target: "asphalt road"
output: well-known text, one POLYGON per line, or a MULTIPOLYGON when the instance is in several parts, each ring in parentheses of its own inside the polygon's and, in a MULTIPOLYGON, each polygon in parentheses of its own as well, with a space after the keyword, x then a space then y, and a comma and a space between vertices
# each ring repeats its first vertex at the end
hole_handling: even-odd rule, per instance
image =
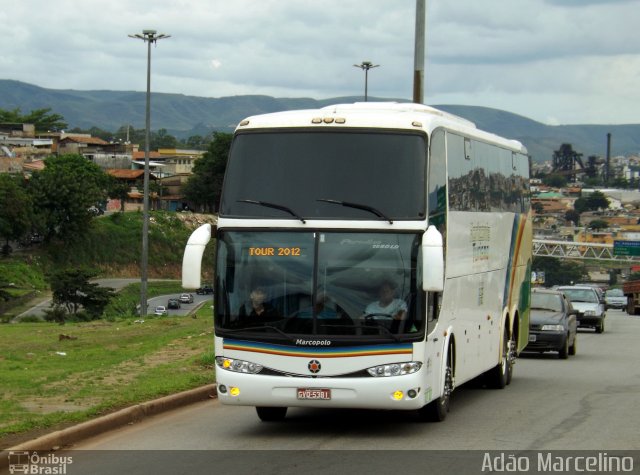
POLYGON ((201 304, 206 301, 214 302, 212 295, 199 295, 194 292, 188 292, 194 297, 194 301, 191 303, 181 303, 181 307, 178 309, 168 309, 168 300, 172 298, 179 299, 181 293, 161 296, 149 299, 148 313, 153 314, 155 308, 160 305, 165 306, 169 316, 173 315, 178 316, 186 316, 194 310, 201 304))
POLYGON ((596 334, 590 329, 579 329, 577 355, 560 361, 554 353, 526 355, 518 359, 512 384, 502 391, 462 386, 454 391, 451 412, 443 423, 424 424, 415 422, 412 413, 381 411, 331 410, 293 408, 282 423, 261 423, 252 407, 223 406, 217 400, 188 407, 94 439, 77 446, 86 449, 318 449, 372 449, 502 449, 525 450, 558 449, 640 449, 640 344, 640 319, 617 310, 608 310, 606 333, 596 334))
MULTIPOLYGON (((607 456, 630 450, 635 463, 633 473, 637 473, 640 466, 640 364, 640 317, 609 309, 605 334, 596 334, 591 330, 579 330, 577 355, 560 361, 555 354, 525 356, 518 359, 512 384, 503 390, 492 390, 464 385, 453 393, 451 412, 443 423, 419 423, 412 413, 385 411, 333 410, 291 408, 284 422, 264 423, 259 421, 253 408, 224 406, 214 399, 153 417, 77 444, 65 453, 75 458, 67 473, 214 473, 257 473, 262 474, 301 473, 421 473, 438 474, 461 473, 486 473, 486 454, 496 457, 514 454, 535 464, 536 457, 549 451, 563 456, 586 455, 607 456)), ((563 473, 575 473, 580 470, 559 470, 563 473)))
MULTIPOLYGON (((100 286, 113 288, 117 291, 132 283, 139 282, 140 278, 105 278, 95 280, 100 286)), ((19 315, 15 317, 14 321, 18 321, 25 316, 36 316, 43 317, 46 310, 51 308, 52 299, 48 299, 41 302, 19 315)), ((169 309, 169 314, 173 314, 182 316, 186 315, 208 296, 198 296, 195 292, 191 292, 194 296, 194 304, 183 304, 182 309, 174 310, 169 309)), ((168 298, 178 298, 180 294, 152 298, 148 300, 149 304, 148 309, 148 314, 153 314, 156 305, 167 305, 168 298)), ((149 279, 149 281, 159 281, 165 279, 149 279)), ((211 298, 210 294, 208 297, 211 298)))

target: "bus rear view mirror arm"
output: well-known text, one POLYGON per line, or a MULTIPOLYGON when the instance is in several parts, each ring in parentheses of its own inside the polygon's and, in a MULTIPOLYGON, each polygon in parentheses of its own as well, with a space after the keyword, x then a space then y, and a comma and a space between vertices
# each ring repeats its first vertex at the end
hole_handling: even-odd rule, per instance
POLYGON ((202 257, 206 246, 211 238, 211 225, 207 223, 202 225, 193 232, 189 238, 184 253, 182 269, 182 287, 186 289, 195 289, 200 287, 201 279, 201 271, 202 257))
POLYGON ((443 239, 442 234, 437 230, 435 226, 430 225, 427 229, 423 236, 422 243, 422 255, 423 277, 422 287, 424 291, 442 292, 444 285, 444 268, 443 239))

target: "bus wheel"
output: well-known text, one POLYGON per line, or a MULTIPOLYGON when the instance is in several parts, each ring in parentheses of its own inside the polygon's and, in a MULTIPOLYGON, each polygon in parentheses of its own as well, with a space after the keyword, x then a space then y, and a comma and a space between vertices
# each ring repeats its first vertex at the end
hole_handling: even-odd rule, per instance
POLYGON ((256 411, 260 419, 265 422, 281 421, 285 418, 287 411, 287 407, 256 407, 256 411))
POLYGON ((446 417, 450 409, 450 404, 451 394, 454 388, 454 382, 452 357, 453 353, 451 346, 448 352, 444 378, 444 382, 442 395, 435 400, 420 409, 419 414, 420 419, 424 421, 437 422, 443 421, 446 417))
POLYGON ((488 375, 488 383, 490 387, 497 389, 503 389, 506 385, 510 383, 512 377, 513 365, 515 357, 515 342, 510 338, 508 329, 506 325, 503 334, 501 360, 498 365, 489 371, 488 375))

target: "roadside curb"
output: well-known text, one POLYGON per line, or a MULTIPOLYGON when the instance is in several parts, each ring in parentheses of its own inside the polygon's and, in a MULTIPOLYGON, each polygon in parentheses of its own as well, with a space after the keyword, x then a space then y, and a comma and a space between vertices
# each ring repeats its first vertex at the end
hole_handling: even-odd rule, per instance
POLYGON ((208 385, 135 405, 101 417, 36 438, 5 450, 0 451, 0 469, 8 467, 8 451, 45 451, 56 450, 73 444, 79 441, 131 423, 139 422, 145 418, 187 405, 217 397, 216 384, 208 385))

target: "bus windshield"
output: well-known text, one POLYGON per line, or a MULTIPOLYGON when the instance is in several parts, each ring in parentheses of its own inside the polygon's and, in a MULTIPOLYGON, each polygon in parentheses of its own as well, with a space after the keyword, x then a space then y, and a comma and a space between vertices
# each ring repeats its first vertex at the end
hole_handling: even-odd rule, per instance
POLYGON ((247 131, 237 134, 232 145, 221 200, 220 215, 224 217, 238 217, 280 219, 309 219, 406 220, 425 219, 425 199, 426 136, 416 133, 378 131, 344 130, 333 129, 326 131, 321 129, 307 130, 275 130, 256 132, 247 131))
POLYGON ((399 341, 403 338, 417 337, 424 328, 424 312, 416 264, 420 250, 420 235, 413 233, 386 233, 259 231, 221 231, 218 236, 215 321, 217 334, 227 336, 283 338, 305 336, 348 336, 366 340, 379 339, 399 341))

